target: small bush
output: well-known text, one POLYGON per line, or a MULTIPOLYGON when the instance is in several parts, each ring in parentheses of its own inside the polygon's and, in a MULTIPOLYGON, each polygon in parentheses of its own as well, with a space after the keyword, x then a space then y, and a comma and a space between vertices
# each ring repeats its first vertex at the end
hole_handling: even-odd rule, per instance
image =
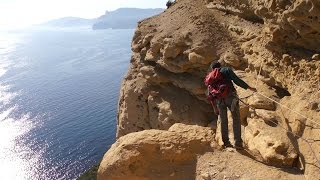
POLYGON ((172 6, 172 5, 176 3, 176 2, 172 0, 168 0, 166 4, 167 8, 167 9, 172 6))
POLYGON ((79 180, 96 180, 97 178, 97 173, 99 166, 100 162, 99 164, 97 164, 92 167, 87 171, 81 175, 78 179, 79 180))

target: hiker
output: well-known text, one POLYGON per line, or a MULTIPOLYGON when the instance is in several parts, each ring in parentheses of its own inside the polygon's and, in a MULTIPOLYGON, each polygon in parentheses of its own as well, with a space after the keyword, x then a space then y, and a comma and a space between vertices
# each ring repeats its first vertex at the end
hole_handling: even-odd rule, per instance
POLYGON ((213 107, 215 114, 220 116, 222 138, 225 148, 229 147, 233 147, 229 141, 228 130, 228 126, 227 107, 231 112, 233 120, 233 128, 235 144, 234 147, 239 150, 243 149, 243 142, 241 136, 241 125, 240 114, 239 101, 235 87, 234 88, 233 83, 245 89, 248 89, 256 93, 256 88, 251 87, 236 75, 231 68, 227 67, 221 67, 220 61, 215 61, 210 65, 211 71, 206 77, 205 80, 205 84, 208 88, 208 99, 211 103, 213 107))

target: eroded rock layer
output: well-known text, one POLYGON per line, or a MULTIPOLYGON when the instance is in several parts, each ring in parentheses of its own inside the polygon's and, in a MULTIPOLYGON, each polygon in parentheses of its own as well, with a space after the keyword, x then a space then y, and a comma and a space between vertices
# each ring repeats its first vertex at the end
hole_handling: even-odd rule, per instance
MULTIPOLYGON (((226 65, 234 68, 235 72, 251 86, 258 88, 258 93, 252 95, 252 92, 237 88, 241 103, 242 135, 246 149, 252 158, 269 165, 280 167, 295 167, 301 169, 307 179, 317 179, 320 172, 320 118, 320 23, 320 5, 318 0, 275 0, 259 1, 243 0, 239 1, 223 0, 180 0, 163 13, 140 22, 133 38, 131 65, 122 85, 118 109, 117 136, 120 140, 114 146, 113 151, 124 141, 122 137, 134 136, 129 133, 152 129, 157 129, 165 131, 156 131, 157 136, 166 136, 168 129, 176 123, 192 125, 207 126, 211 121, 216 122, 217 118, 205 96, 205 88, 203 81, 212 60, 222 59, 226 65)), ((214 139, 221 145, 219 125, 214 139)), ((114 164, 109 164, 115 170, 122 170, 114 164)), ((232 123, 229 136, 232 140, 232 123)))

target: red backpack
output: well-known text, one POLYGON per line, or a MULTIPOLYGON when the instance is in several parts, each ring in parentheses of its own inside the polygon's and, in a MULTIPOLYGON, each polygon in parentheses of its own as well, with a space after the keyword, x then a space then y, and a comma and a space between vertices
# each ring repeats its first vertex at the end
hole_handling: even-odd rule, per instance
POLYGON ((205 84, 208 88, 208 99, 211 100, 224 98, 228 96, 230 92, 230 87, 220 71, 220 68, 216 68, 206 76, 204 82, 205 84))

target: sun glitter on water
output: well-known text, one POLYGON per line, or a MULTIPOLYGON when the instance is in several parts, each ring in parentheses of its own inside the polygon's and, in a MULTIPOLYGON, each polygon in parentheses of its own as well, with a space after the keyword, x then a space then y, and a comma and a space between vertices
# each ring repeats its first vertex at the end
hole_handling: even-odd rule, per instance
MULTIPOLYGON (((20 138, 29 132, 33 127, 30 120, 29 122, 30 116, 26 114, 17 115, 21 118, 14 118, 14 114, 18 107, 18 105, 12 104, 12 100, 18 97, 18 92, 12 92, 10 85, 4 83, 1 78, 0 85, 0 172, 0 179, 7 180, 17 180, 34 179, 34 171, 29 167, 33 167, 34 163, 38 160, 28 155, 32 151, 21 144, 20 138)), ((0 38, 1 59, 0 60, 0 78, 6 74, 11 65, 7 63, 7 54, 14 51, 14 45, 17 41, 7 40, 2 36, 0 38)))

